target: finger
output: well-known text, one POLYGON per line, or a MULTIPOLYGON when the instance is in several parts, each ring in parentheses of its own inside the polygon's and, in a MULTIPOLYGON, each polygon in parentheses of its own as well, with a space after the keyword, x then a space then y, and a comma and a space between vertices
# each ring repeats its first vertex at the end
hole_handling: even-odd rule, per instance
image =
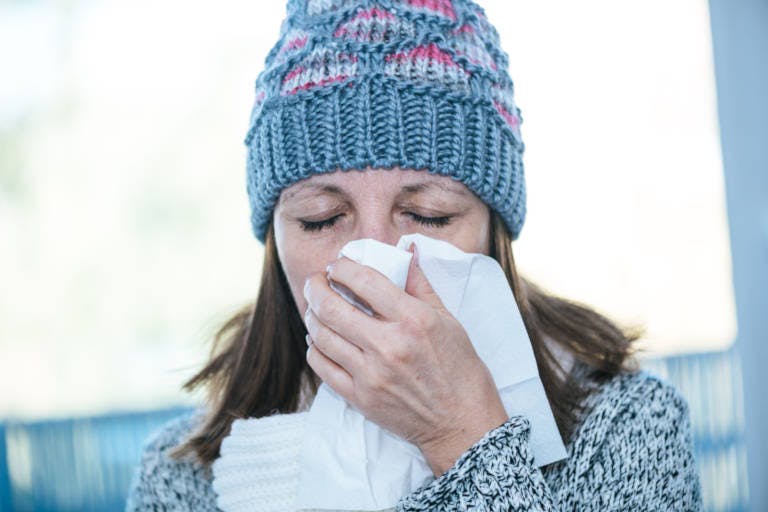
POLYGON ((364 350, 370 350, 372 341, 372 333, 376 333, 380 328, 380 321, 368 315, 349 303, 337 293, 331 289, 325 274, 315 273, 306 280, 304 288, 304 295, 309 307, 321 322, 340 336, 364 350))
POLYGON ((405 292, 437 308, 445 309, 444 304, 429 282, 419 263, 419 258, 417 246, 412 242, 408 249, 414 254, 410 264, 405 288, 405 292))
POLYGON ((348 402, 353 395, 353 379, 346 371, 316 348, 314 343, 311 343, 306 353, 306 359, 309 365, 321 379, 348 402))
POLYGON ((397 320, 400 315, 399 302, 402 298, 403 291, 388 278, 373 268, 361 264, 346 257, 342 257, 328 266, 327 272, 329 279, 341 284, 353 292, 358 298, 381 318, 388 320, 397 320))
POLYGON ((332 360, 347 371, 351 376, 359 375, 364 362, 362 350, 357 346, 343 338, 320 322, 316 315, 308 308, 304 316, 304 321, 311 340, 315 347, 321 351, 324 355, 332 360))

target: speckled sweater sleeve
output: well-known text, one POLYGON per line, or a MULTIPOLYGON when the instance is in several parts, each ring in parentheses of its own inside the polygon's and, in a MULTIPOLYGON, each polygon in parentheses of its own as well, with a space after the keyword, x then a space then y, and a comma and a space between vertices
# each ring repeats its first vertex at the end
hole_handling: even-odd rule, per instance
POLYGON ((190 461, 182 461, 170 458, 168 452, 182 441, 193 429, 198 418, 193 415, 187 415, 168 422, 145 441, 140 463, 136 469, 131 482, 126 505, 125 512, 174 511, 220 512, 216 504, 216 496, 211 485, 209 469, 190 461))
POLYGON ((488 433, 463 454, 446 473, 401 499, 395 511, 540 511, 563 510, 601 511, 640 510, 701 510, 701 495, 699 479, 693 458, 687 405, 674 389, 654 378, 629 376, 617 379, 598 397, 597 403, 577 432, 575 443, 569 447, 569 458, 546 469, 546 475, 534 465, 528 445, 529 423, 523 418, 515 416, 488 433))
POLYGON ((529 421, 520 416, 513 416, 505 423, 487 433, 458 459, 448 471, 435 480, 401 499, 395 508, 396 512, 419 511, 513 511, 556 510, 551 493, 540 470, 535 467, 528 445, 529 421))

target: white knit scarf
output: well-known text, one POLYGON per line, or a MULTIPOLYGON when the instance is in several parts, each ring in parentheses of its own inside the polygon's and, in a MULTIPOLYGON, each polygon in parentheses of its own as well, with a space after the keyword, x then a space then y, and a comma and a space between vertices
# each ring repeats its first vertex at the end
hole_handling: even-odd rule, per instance
MULTIPOLYGON (((213 488, 217 495, 217 506, 225 512, 295 512, 293 505, 297 492, 300 470, 299 458, 308 410, 312 398, 305 391, 301 396, 299 413, 280 414, 259 418, 238 419, 233 422, 230 434, 222 441, 220 457, 213 462, 213 488)), ((325 510, 321 512, 334 512, 325 510)))

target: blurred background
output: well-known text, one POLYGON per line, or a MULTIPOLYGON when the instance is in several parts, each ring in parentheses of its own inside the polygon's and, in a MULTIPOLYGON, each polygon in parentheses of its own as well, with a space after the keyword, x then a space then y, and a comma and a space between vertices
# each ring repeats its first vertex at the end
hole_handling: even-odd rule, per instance
MULTIPOLYGON (((177 0, 0 0, 0 307, 0 510, 120 510, 143 440, 158 424, 198 403, 201 397, 181 393, 180 386, 206 359, 215 327, 238 307, 256 296, 263 249, 250 232, 245 184, 245 137, 256 77, 277 38, 285 1, 182 2, 177 0)), ((643 365, 675 383, 689 400, 707 510, 768 510, 766 490, 756 483, 768 481, 765 401, 759 397, 768 305, 768 112, 768 2, 761 0, 536 1, 481 0, 502 38, 523 119, 528 205, 527 223, 514 249, 521 272, 554 293, 589 304, 625 325, 645 325, 648 335, 641 341, 643 365)))

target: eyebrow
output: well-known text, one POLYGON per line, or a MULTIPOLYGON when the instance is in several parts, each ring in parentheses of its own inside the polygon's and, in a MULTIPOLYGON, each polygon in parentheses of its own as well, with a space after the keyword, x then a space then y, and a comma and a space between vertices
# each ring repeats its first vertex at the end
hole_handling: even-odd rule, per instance
MULTIPOLYGON (((430 182, 423 182, 405 185, 401 189, 400 194, 414 194, 427 191, 435 188, 464 197, 468 196, 468 191, 458 187, 453 187, 442 183, 430 182)), ((335 195, 344 196, 348 194, 345 190, 338 186, 330 184, 316 183, 307 183, 298 186, 296 190, 290 192, 286 198, 290 198, 302 192, 308 191, 323 192, 335 195)))

